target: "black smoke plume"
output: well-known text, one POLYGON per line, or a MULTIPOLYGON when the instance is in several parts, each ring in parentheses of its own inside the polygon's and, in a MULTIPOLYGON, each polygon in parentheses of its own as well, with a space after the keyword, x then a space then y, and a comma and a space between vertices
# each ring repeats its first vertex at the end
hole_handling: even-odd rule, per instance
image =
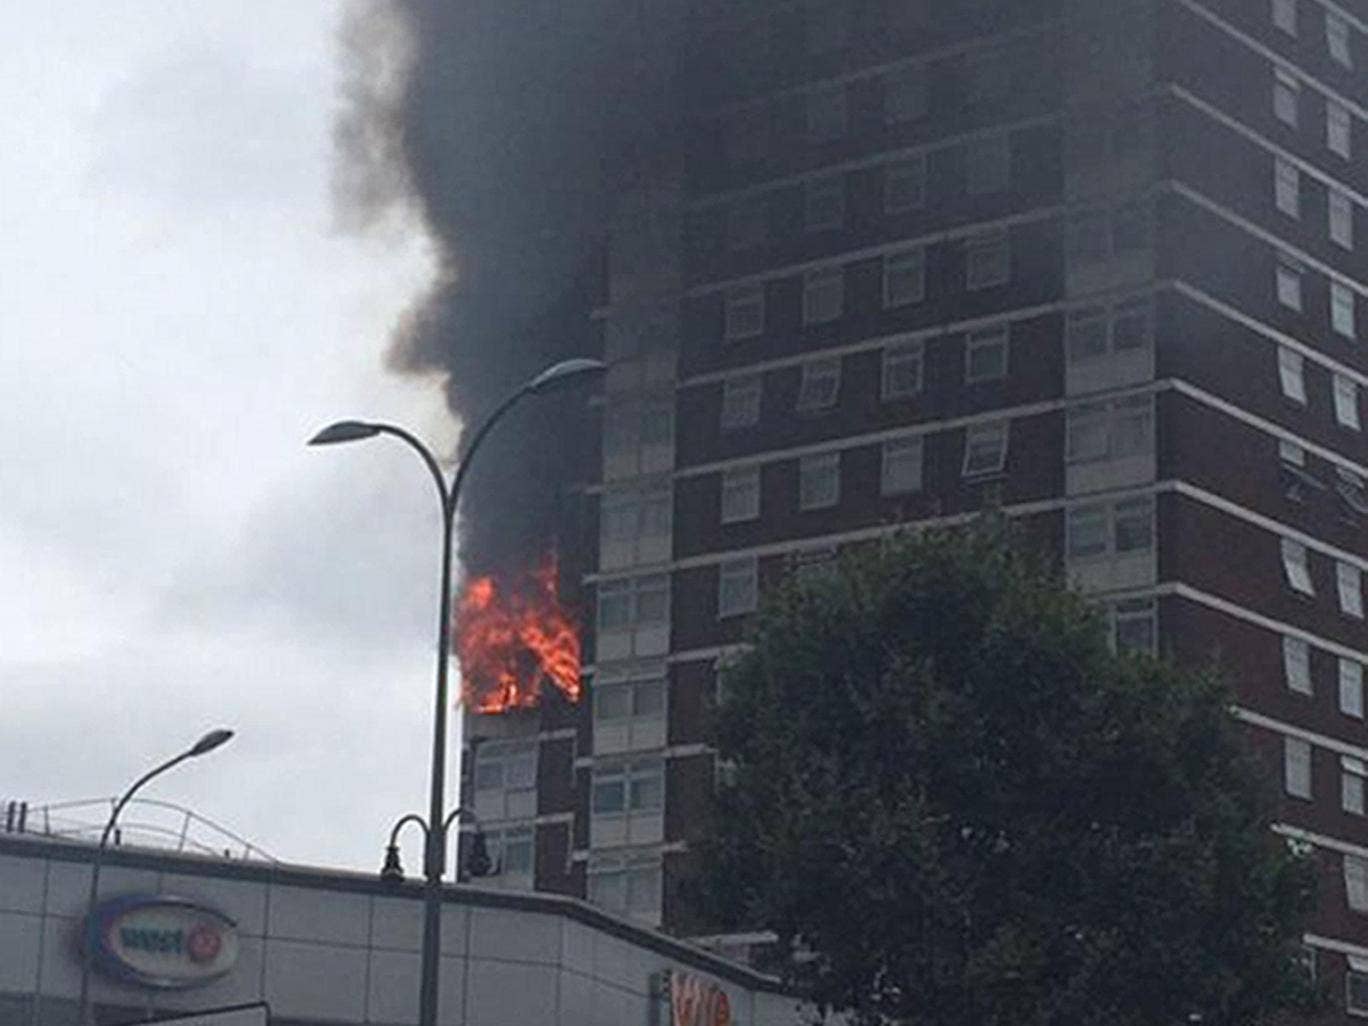
MULTIPOLYGON (((343 87, 344 110, 334 131, 339 156, 335 184, 343 227, 365 230, 399 207, 420 217, 437 246, 441 272, 432 288, 395 328, 389 360, 398 370, 445 372, 448 404, 466 429, 473 429, 502 397, 552 361, 597 353, 589 316, 601 281, 603 225, 642 148, 663 130, 669 100, 638 85, 636 44, 650 14, 642 0, 414 0, 396 3, 359 3, 348 11, 342 35, 347 70, 343 87)), ((483 445, 462 502, 461 559, 468 573, 521 571, 536 564, 551 546, 571 475, 583 466, 589 414, 582 388, 524 403, 483 445)))

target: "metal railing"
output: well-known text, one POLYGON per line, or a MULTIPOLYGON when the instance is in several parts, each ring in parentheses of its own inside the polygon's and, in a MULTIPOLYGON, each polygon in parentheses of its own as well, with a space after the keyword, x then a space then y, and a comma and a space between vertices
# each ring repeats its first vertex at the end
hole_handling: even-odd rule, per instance
MULTIPOLYGON (((273 856, 230 830, 181 805, 154 799, 132 799, 111 839, 111 845, 186 852, 222 858, 278 862, 273 856)), ((117 800, 116 796, 36 805, 17 801, 4 801, 3 832, 96 844, 117 800)))

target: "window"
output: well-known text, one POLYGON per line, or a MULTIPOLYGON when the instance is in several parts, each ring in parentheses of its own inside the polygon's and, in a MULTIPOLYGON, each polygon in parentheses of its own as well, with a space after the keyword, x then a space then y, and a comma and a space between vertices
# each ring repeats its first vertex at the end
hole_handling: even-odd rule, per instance
POLYGON ((1352 202, 1348 196, 1332 188, 1328 192, 1328 229, 1331 240, 1346 249, 1352 250, 1354 246, 1353 235, 1354 218, 1352 202))
POLYGON ((847 110, 845 89, 842 85, 817 91, 809 95, 807 102, 807 134, 809 142, 820 143, 832 141, 844 135, 847 127, 847 110))
POLYGON ((718 617, 723 618, 752 612, 757 608, 758 587, 757 576, 759 572, 755 556, 738 559, 725 561, 719 567, 718 602, 718 617))
POLYGON ((844 287, 843 270, 840 266, 809 271, 804 275, 802 307, 804 325, 810 325, 830 322, 839 318, 843 310, 843 297, 844 287))
POLYGON ((1103 307, 1089 307, 1070 311, 1066 317, 1066 348, 1070 363, 1077 363, 1105 355, 1109 352, 1109 337, 1107 313, 1103 307))
POLYGON ((1299 124, 1300 85, 1295 76, 1275 67, 1273 91, 1273 109, 1276 118, 1288 126, 1295 129, 1299 124))
POLYGON ((720 427, 724 430, 733 430, 758 424, 760 417, 762 394, 762 377, 758 374, 725 379, 723 383, 720 419, 720 427))
POLYGON ((1360 719, 1364 718, 1363 681, 1363 666, 1357 661, 1341 657, 1338 662, 1338 707, 1343 714, 1360 719))
POLYGON ((837 176, 807 182, 804 195, 804 225, 807 232, 842 228, 845 216, 845 181, 843 177, 837 176))
POLYGON ((1314 586, 1309 572, 1307 552, 1305 546, 1290 539, 1283 538, 1280 545, 1282 560, 1288 585, 1295 591, 1310 596, 1315 594, 1314 586))
POLYGON ((1153 399, 1148 394, 1118 400, 1111 403, 1083 404, 1070 407, 1066 414, 1066 461, 1071 464, 1091 462, 1096 460, 1124 458, 1153 451, 1153 399))
POLYGON ((1070 509, 1067 520, 1067 549, 1070 559, 1084 559, 1106 555, 1109 548, 1109 521, 1107 507, 1103 504, 1091 504, 1070 509))
POLYGON ((966 276, 965 280, 968 291, 998 286, 1008 281, 1010 276, 1010 255, 1007 231, 997 231, 970 239, 965 244, 966 276))
POLYGON ((1157 608, 1154 600, 1143 598, 1120 601, 1116 604, 1113 613, 1113 646, 1118 653, 1135 653, 1154 654, 1157 642, 1157 608))
POLYGON ((664 776, 664 761, 658 757, 633 759, 605 759, 595 764, 591 777, 591 842, 593 846, 658 842, 663 832, 664 776))
POLYGON ((1152 497, 1147 497, 1118 502, 1114 509, 1114 548, 1118 555, 1151 550, 1153 546, 1154 504, 1152 497))
POLYGON ((536 814, 537 743, 528 741, 488 741, 476 747, 474 759, 474 786, 476 814, 486 821, 493 821, 530 817, 536 814))
POLYGON ((1326 99, 1326 146, 1333 152, 1346 159, 1351 159, 1351 117, 1347 108, 1333 100, 1326 99))
POLYGON ((1286 793, 1294 797, 1310 799, 1312 795, 1311 764, 1311 754, 1309 742, 1285 735, 1284 740, 1284 785, 1286 793))
POLYGON ((483 883, 500 883, 504 885, 530 887, 534 866, 533 829, 530 825, 485 830, 485 842, 491 862, 490 876, 497 879, 479 881, 483 883))
POLYGON ((648 922, 658 922, 661 914, 661 859, 659 854, 620 856, 594 854, 589 860, 586 876, 588 900, 602 908, 648 922))
POLYGON ((1356 431, 1360 430, 1360 423, 1357 385, 1354 381, 1340 374, 1333 374, 1333 392, 1336 420, 1343 427, 1356 431))
POLYGON ((726 222, 726 233, 728 247, 733 250, 744 250, 764 245, 768 233, 767 210, 763 202, 757 201, 750 201, 734 205, 727 211, 726 222))
POLYGON ((925 296, 925 250, 921 247, 885 255, 883 265, 883 300, 885 308, 893 308, 922 301, 925 296))
POLYGON ((921 436, 885 441, 882 447, 881 476, 881 492, 884 496, 919 492, 922 487, 924 444, 921 436))
POLYGON ((1279 347, 1278 356, 1279 377, 1282 392, 1285 397, 1301 405, 1305 405, 1307 401, 1304 378, 1304 358, 1298 353, 1286 347, 1279 347))
POLYGON ((1345 1006, 1348 1013, 1358 1015, 1368 1015, 1368 962, 1361 962, 1356 967, 1354 956, 1349 956, 1351 967, 1345 974, 1345 1006))
POLYGON ((605 491, 601 501, 600 528, 600 559, 604 568, 616 568, 641 563, 661 561, 670 557, 673 503, 669 485, 662 488, 605 491))
POLYGON ((1102 211, 1086 211, 1073 214, 1068 219, 1066 245, 1068 260, 1071 265, 1096 263, 1105 260, 1109 255, 1109 221, 1106 213, 1102 211))
POLYGON ((760 504, 760 471, 758 466, 724 471, 721 481, 721 522, 725 524, 753 520, 759 516, 760 504))
POLYGON ((885 171, 883 204, 885 213, 892 214, 923 208, 926 198, 926 162, 924 157, 918 157, 889 166, 885 171))
POLYGON ((1304 640, 1287 636, 1283 636, 1283 656, 1285 675, 1288 688, 1292 691, 1308 695, 1312 695, 1312 681, 1310 671, 1310 652, 1308 643, 1304 640))
POLYGON ((1331 281, 1330 286, 1331 312, 1332 326, 1335 332, 1352 339, 1356 338, 1355 315, 1355 297, 1351 288, 1341 282, 1331 281))
POLYGON ((1285 32, 1293 36, 1297 36, 1297 0, 1272 0, 1272 18, 1275 26, 1285 32))
POLYGON ((1365 795, 1364 780, 1366 769, 1362 760, 1341 754, 1341 809, 1348 813, 1361 816, 1365 814, 1365 795))
POLYGON ((970 426, 966 431, 965 449, 962 473, 966 477, 1000 473, 1004 469, 1008 442, 1008 421, 970 426))
POLYGON ((1275 270, 1276 292, 1278 301, 1284 306, 1299 312, 1302 308, 1302 278, 1304 270, 1301 264, 1287 255, 1279 254, 1275 270))
POLYGON ((977 330, 969 333, 966 339, 965 370, 965 381, 969 383, 1005 378, 1008 364, 1008 328, 1005 324, 977 330))
POLYGON ((803 510, 812 510, 836 506, 840 497, 840 453, 821 453, 801 457, 799 461, 799 507, 803 510))
POLYGON ((1337 480, 1335 490, 1345 504, 1354 512, 1360 514, 1368 514, 1368 490, 1362 477, 1346 467, 1338 466, 1335 468, 1337 480))
POLYGON ((1150 244, 1150 212, 1148 204, 1138 202, 1121 205, 1111 213, 1111 234, 1113 255, 1118 256, 1148 249, 1150 244))
POLYGON ((665 743, 666 691, 664 666, 657 666, 653 672, 637 671, 636 675, 613 679, 603 679, 602 675, 594 681, 592 692, 593 706, 594 747, 597 753, 610 753, 662 747, 665 743))
POLYGON ((831 408, 835 404, 839 394, 841 375, 841 361, 838 356, 807 361, 802 365, 800 384, 795 408, 802 413, 831 408))
POLYGON ((638 634, 638 648, 643 643, 639 637, 642 632, 667 628, 669 619, 669 577, 663 573, 644 576, 617 579, 600 582, 598 590, 597 619, 601 658, 609 658, 605 652, 605 635, 625 635, 638 634))
POLYGON ((882 351, 881 398, 885 401, 905 399, 919 393, 922 387, 924 349, 921 341, 910 341, 889 346, 882 351))
POLYGON ((765 295, 763 285, 751 285, 729 291, 724 297, 724 339, 733 340, 754 337, 763 333, 765 317, 765 295))
POLYGON ((1347 903, 1352 910, 1361 912, 1368 911, 1368 860, 1359 856, 1346 854, 1344 858, 1344 872, 1347 903))
POLYGON ((916 120, 925 116, 928 108, 928 93, 926 69, 924 65, 911 65, 894 70, 884 78, 884 118, 889 125, 916 120))
POLYGON ((1069 511, 1067 519, 1067 548, 1070 559, 1077 560, 1110 556, 1124 556, 1152 550, 1154 533, 1154 503, 1152 497, 1146 496, 1113 504, 1097 503, 1075 507, 1069 511))
POLYGON ((1347 615, 1359 619, 1363 618, 1362 574, 1358 567, 1344 562, 1336 562, 1336 577, 1339 602, 1341 611, 1347 615))
POLYGON ((1279 457, 1282 462, 1300 468, 1305 468, 1305 450, 1299 445, 1284 439, 1279 441, 1278 445, 1279 457))
POLYGON ((1003 134, 996 134, 969 143, 966 147, 966 176, 967 190, 970 195, 980 195, 1002 191, 1008 187, 1010 179, 1011 157, 1009 136, 1003 134))
POLYGON ((1327 48, 1331 58, 1346 68, 1353 68, 1353 60, 1350 45, 1350 26, 1343 18, 1334 12, 1327 10, 1325 14, 1325 24, 1327 48))
POLYGON ((1275 161, 1275 202, 1278 210, 1294 218, 1300 217, 1299 194, 1299 183, 1300 177, 1298 169, 1288 161, 1278 157, 1275 161))

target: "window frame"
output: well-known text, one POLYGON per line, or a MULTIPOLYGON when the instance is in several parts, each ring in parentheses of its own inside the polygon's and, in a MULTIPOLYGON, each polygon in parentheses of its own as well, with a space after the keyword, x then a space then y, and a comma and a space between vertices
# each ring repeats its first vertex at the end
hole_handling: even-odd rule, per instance
POLYGON ((799 491, 798 509, 805 512, 833 508, 840 504, 842 479, 841 452, 836 451, 813 453, 801 456, 798 461, 799 491), (831 481, 831 487, 817 490, 815 482, 831 481))
POLYGON ((1274 157, 1274 196, 1276 208, 1282 213, 1294 219, 1301 219, 1300 186, 1301 174, 1296 165, 1282 157, 1274 157))
POLYGON ((1273 88, 1273 111, 1275 119, 1290 129, 1297 130, 1300 124, 1300 111, 1302 86, 1296 76, 1281 67, 1275 66, 1273 88))
POLYGON ((965 335, 964 377, 966 384, 972 384, 1005 379, 1009 373, 1011 325, 1008 321, 972 330, 965 335), (973 373, 975 354, 990 349, 999 349, 1001 353, 1000 365, 994 373, 973 373))
POLYGON ((1337 708, 1344 715, 1361 720, 1365 719, 1364 686, 1364 667, 1359 661, 1339 656, 1337 668, 1337 708))
POLYGON ((800 366, 799 386, 795 399, 795 413, 816 413, 830 410, 839 405, 842 380, 842 359, 839 355, 805 360, 800 366))
POLYGON ((1332 392, 1336 423, 1340 427, 1357 432, 1361 430, 1361 423, 1359 409, 1359 388, 1354 380, 1337 372, 1332 372, 1332 392))
POLYGON ((1355 291, 1344 283, 1332 279, 1329 284, 1330 308, 1332 330, 1338 335, 1357 341, 1356 320, 1356 310, 1357 300, 1355 291))
POLYGON ((759 423, 762 415, 763 391, 763 375, 759 373, 728 376, 722 383, 722 397, 719 412, 719 430, 726 432, 753 426, 759 423), (736 416, 738 410, 744 416, 736 416), (730 409, 733 415, 727 415, 730 409))
POLYGON ((1316 594, 1314 580, 1310 573, 1308 549, 1305 545, 1290 538, 1282 537, 1280 541, 1280 552, 1284 573, 1284 578, 1289 588, 1298 593, 1311 598, 1316 594))
POLYGON ((1354 203, 1349 195, 1334 187, 1327 187, 1327 230, 1330 240, 1345 250, 1353 252, 1354 247, 1354 203))
POLYGON ((766 312, 766 290, 763 283, 729 288, 723 295, 723 341, 738 341, 763 336, 765 332, 766 312), (737 323, 741 310, 748 310, 754 307, 754 327, 748 327, 749 320, 742 321, 741 326, 737 323))
POLYGON ((1313 758, 1312 747, 1308 741, 1288 735, 1283 735, 1284 759, 1283 786, 1285 795, 1309 801, 1313 799, 1313 758))
POLYGON ((918 434, 885 440, 880 446, 880 494, 885 497, 920 493, 924 487, 925 435, 918 434), (900 463, 916 467, 915 475, 907 474, 908 483, 895 483, 893 479, 895 475, 890 472, 890 465, 896 466, 900 463), (908 453, 915 453, 915 459, 908 457, 908 453))
POLYGON ((1305 359, 1302 354, 1286 346, 1279 346, 1277 359, 1281 394, 1286 399, 1304 408, 1307 404, 1307 394, 1305 382, 1305 359))
POLYGON ((844 314, 845 284, 844 266, 838 265, 815 268, 804 273, 802 281, 802 326, 807 327, 827 325, 839 321, 844 314))
POLYGON ((1289 635, 1283 635, 1282 642, 1284 674, 1287 687, 1292 692, 1312 697, 1314 689, 1311 667, 1310 645, 1306 640, 1289 635))
POLYGON ((758 559, 754 554, 721 561, 718 565, 717 606, 717 618, 721 620, 753 613, 758 607, 758 559))
POLYGON ((1004 473, 1010 442, 1010 419, 1005 418, 966 426, 964 437, 964 450, 961 471, 962 478, 976 478, 996 476, 1004 473), (991 441, 996 449, 996 458, 993 463, 979 466, 972 459, 978 446, 984 446, 991 441))
POLYGON ((1352 618, 1362 620, 1364 616, 1362 569, 1353 564, 1336 560, 1336 590, 1341 613, 1352 618))
POLYGON ((885 254, 882 261, 882 300, 884 309, 895 309, 920 303, 926 299, 927 249, 923 244, 885 254), (911 286, 904 292, 896 291, 894 283, 904 278, 911 286), (915 268, 915 274, 910 272, 915 268))
POLYGON ((1002 286, 1011 282, 1012 258, 1009 232, 1003 228, 970 236, 963 243, 965 266, 965 291, 979 291, 1002 286), (994 272, 986 274, 985 269, 994 272))
POLYGON ((921 394, 925 385, 925 342, 920 339, 906 339, 883 346, 881 351, 880 374, 880 397, 882 402, 905 400, 921 394), (916 366, 915 387, 907 388, 893 388, 897 373, 904 366, 916 366))
POLYGON ((762 498, 760 464, 753 464, 748 466, 725 469, 720 475, 719 512, 720 523, 725 525, 759 520, 762 498), (729 495, 732 501, 729 505, 729 495))
POLYGON ((1304 305, 1304 280, 1306 268, 1292 256, 1279 252, 1275 262, 1275 293, 1278 303, 1284 307, 1302 313, 1304 305))

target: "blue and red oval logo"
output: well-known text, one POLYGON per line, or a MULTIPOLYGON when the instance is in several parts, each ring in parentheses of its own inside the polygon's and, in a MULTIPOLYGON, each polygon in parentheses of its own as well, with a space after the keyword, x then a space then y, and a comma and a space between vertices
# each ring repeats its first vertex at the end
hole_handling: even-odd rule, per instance
POLYGON ((160 895, 128 895, 105 901, 94 909, 86 922, 85 947, 93 968, 110 977, 143 986, 167 989, 187 988, 205 984, 227 973, 237 961, 238 941, 235 922, 221 912, 188 900, 160 895))

